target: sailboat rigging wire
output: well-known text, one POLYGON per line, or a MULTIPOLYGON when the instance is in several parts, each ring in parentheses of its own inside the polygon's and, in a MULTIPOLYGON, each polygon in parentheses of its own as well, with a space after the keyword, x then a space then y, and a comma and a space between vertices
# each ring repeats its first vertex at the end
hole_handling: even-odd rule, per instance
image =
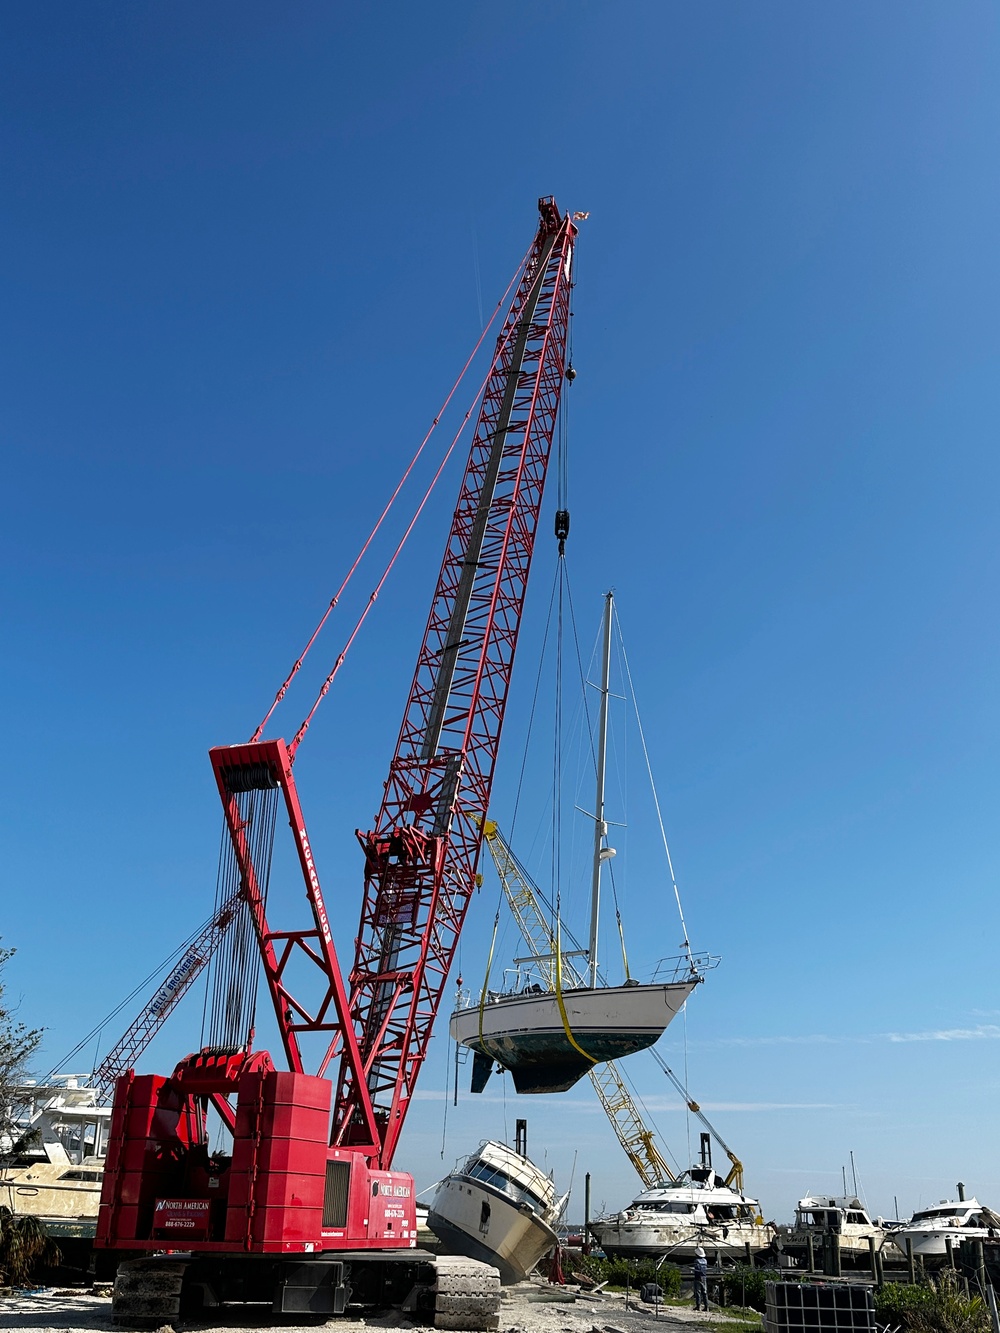
MULTIPOLYGON (((518 265, 503 295, 495 308, 488 324, 484 325, 480 336, 393 492, 345 577, 283 683, 279 688, 270 707, 251 738, 251 743, 258 741, 273 712, 284 697, 291 683, 317 639, 331 613, 336 606, 403 488, 463 379, 512 289, 519 280, 530 255, 530 247, 518 265)), ((478 258, 477 254, 477 283, 478 279, 478 258)), ((482 317, 480 292, 480 313, 482 317)))
POLYGON ((496 945, 500 919, 500 913, 498 908, 494 922, 493 932, 479 1005, 479 1041, 483 1043, 483 1024, 485 1004, 488 991, 489 980, 492 962, 496 945))
POLYGON ((615 619, 618 630, 622 662, 624 666, 639 736, 648 776, 671 881, 684 938, 681 946, 690 960, 692 955, 690 942, 679 891, 676 879, 650 759, 634 686, 620 625, 616 609, 615 619))

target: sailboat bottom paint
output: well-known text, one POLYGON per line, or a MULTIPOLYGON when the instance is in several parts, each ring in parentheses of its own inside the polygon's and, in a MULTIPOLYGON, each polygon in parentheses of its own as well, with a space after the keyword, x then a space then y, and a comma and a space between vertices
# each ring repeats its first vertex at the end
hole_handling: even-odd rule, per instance
POLYGON ((569 990, 562 992, 562 1011, 556 994, 531 992, 491 998, 487 1003, 458 1010, 451 1016, 451 1037, 475 1051, 472 1088, 474 1092, 482 1091, 495 1061, 511 1072, 518 1094, 553 1093, 568 1090, 595 1065, 624 1057, 653 1046, 701 978, 696 976, 679 983, 569 990))

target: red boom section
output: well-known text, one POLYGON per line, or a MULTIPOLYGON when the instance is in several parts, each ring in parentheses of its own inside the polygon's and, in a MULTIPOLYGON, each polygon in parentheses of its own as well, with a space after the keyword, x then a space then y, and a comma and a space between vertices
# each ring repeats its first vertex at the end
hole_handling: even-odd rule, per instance
POLYGON ((541 218, 533 249, 498 342, 384 797, 374 830, 358 834, 366 854, 365 893, 351 981, 350 1009, 366 1073, 367 1087, 361 1086, 353 1062, 342 1060, 334 1113, 334 1144, 366 1141, 366 1103, 375 1106, 382 1140, 381 1166, 389 1167, 420 1066, 424 1058, 475 880, 491 785, 548 462, 566 366, 574 227, 549 197, 539 202, 541 218))
POLYGON ((331 1051, 343 1042, 343 1064, 354 1071, 362 1090, 358 1105, 356 1145, 363 1154, 374 1155, 379 1149, 379 1136, 371 1103, 368 1098, 357 1037, 348 1014, 348 998, 338 961, 313 855, 292 772, 291 761, 284 741, 279 739, 213 749, 210 753, 244 898, 251 917, 289 1069, 295 1073, 305 1073, 299 1041, 299 1033, 329 1033, 331 1051), (311 925, 293 930, 273 930, 266 914, 266 874, 254 856, 253 821, 257 818, 252 799, 255 794, 268 792, 283 798, 312 917, 311 925), (293 962, 309 961, 318 984, 310 1000, 304 996, 300 985, 292 993, 289 964, 293 962))

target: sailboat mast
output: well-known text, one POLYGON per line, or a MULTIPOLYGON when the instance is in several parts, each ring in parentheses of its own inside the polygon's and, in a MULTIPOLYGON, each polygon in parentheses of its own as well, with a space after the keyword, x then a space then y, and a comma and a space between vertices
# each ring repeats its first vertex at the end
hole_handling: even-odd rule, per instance
POLYGON ((605 783, 610 687, 610 665, 614 594, 611 590, 606 594, 603 628, 603 648, 600 710, 597 752, 597 786, 596 790, 590 933, 589 944, 589 986, 594 989, 598 983, 598 950, 600 891, 603 846, 607 833, 607 824, 605 820, 605 783))

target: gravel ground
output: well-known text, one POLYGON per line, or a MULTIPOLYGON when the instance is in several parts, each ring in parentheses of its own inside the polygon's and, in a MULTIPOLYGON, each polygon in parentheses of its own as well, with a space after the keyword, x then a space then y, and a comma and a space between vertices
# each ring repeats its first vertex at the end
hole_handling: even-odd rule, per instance
MULTIPOLYGON (((669 1328, 694 1333, 733 1318, 728 1312, 697 1314, 690 1307, 662 1307, 657 1319, 652 1309, 613 1293, 598 1296, 526 1282, 504 1290, 499 1333, 652 1333, 669 1328)), ((45 1288, 0 1299, 0 1328, 23 1330, 27 1333, 120 1333, 110 1319, 110 1298, 71 1290, 45 1288)), ((398 1312, 363 1319, 335 1318, 326 1325, 334 1333, 355 1333, 363 1329, 410 1330, 416 1326, 398 1312)), ((224 1333, 232 1328, 262 1326, 260 1322, 236 1316, 224 1329, 202 1324, 184 1322, 180 1326, 181 1333, 224 1333)), ((315 1333, 316 1324, 305 1327, 281 1324, 282 1333, 315 1333)))

